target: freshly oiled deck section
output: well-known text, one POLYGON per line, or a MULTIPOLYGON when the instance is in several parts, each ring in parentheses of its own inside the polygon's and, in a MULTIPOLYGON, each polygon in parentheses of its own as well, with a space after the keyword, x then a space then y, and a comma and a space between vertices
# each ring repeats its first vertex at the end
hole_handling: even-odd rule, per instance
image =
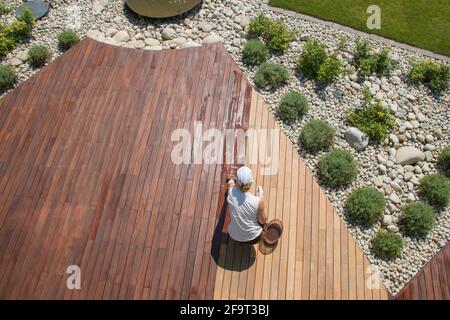
MULTIPOLYGON (((325 196, 288 139, 280 130, 279 137, 267 134, 267 143, 262 142, 268 149, 255 153, 253 143, 261 143, 261 141, 250 140, 247 148, 246 163, 255 163, 251 166, 256 180, 254 186, 261 185, 264 191, 264 199, 269 218, 283 220, 284 232, 273 254, 264 255, 258 250, 258 245, 254 245, 254 251, 234 242, 223 233, 214 295, 215 299, 388 299, 387 291, 376 274, 372 273, 369 262, 355 242, 335 210, 325 196), (268 167, 278 160, 278 172, 273 175, 263 175, 261 170, 268 167), (269 149, 279 144, 279 152, 269 149)), ((257 93, 253 91, 249 122, 249 128, 262 129, 280 129, 257 93)))
POLYGON ((447 243, 425 266, 395 297, 396 300, 450 300, 450 243, 447 243))
POLYGON ((0 101, 0 298, 114 299, 119 298, 210 299, 213 295, 216 266, 211 258, 211 244, 215 226, 222 172, 222 165, 192 164, 175 165, 170 159, 174 143, 170 141, 172 132, 175 128, 186 128, 193 134, 194 121, 201 121, 205 127, 224 128, 244 125, 251 89, 231 57, 220 44, 187 50, 158 52, 142 51, 110 46, 86 39, 0 101), (70 264, 81 267, 81 290, 68 290, 66 286, 66 269, 70 264))

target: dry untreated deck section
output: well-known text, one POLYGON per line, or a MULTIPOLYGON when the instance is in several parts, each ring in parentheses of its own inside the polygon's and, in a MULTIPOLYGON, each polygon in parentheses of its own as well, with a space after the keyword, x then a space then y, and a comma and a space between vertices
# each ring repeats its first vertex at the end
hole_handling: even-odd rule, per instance
POLYGON ((265 255, 260 252, 258 243, 252 248, 241 246, 224 235, 221 246, 214 298, 219 299, 367 299, 388 299, 387 290, 372 271, 369 263, 332 206, 286 136, 281 131, 267 107, 257 93, 253 91, 250 112, 249 127, 267 132, 267 143, 251 140, 247 146, 246 163, 253 163, 251 167, 255 177, 253 192, 256 185, 262 185, 264 192, 264 201, 270 218, 283 220, 284 232, 273 254, 265 255), (262 174, 264 170, 276 163, 279 170, 273 175, 262 174), (262 149, 253 145, 258 143, 268 146, 262 149), (280 135, 270 134, 273 129, 280 135))
POLYGON ((2 99, 0 103, 0 298, 113 299, 226 299, 235 298, 264 299, 387 299, 387 292, 382 283, 377 289, 368 289, 367 283, 377 284, 377 276, 371 277, 368 262, 288 139, 279 129, 272 115, 223 46, 218 44, 189 49, 155 52, 114 47, 86 39, 2 99), (206 128, 278 129, 279 154, 269 150, 274 145, 268 135, 266 143, 258 138, 259 149, 249 138, 243 161, 253 168, 257 185, 262 185, 269 217, 282 219, 285 231, 275 251, 269 255, 260 254, 257 246, 239 246, 222 233, 226 210, 224 204, 225 178, 238 164, 209 164, 205 162, 177 165, 170 160, 175 142, 170 140, 173 129, 184 128, 193 136, 197 120, 206 128), (81 290, 68 290, 66 268, 74 264, 81 268, 81 290), (261 168, 276 162, 279 168, 272 174, 262 174, 261 168))

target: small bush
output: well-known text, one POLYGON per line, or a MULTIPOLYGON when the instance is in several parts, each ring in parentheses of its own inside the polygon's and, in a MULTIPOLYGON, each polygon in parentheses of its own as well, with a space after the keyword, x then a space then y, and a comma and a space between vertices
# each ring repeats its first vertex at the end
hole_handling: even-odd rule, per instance
POLYGON ((357 175, 357 164, 352 155, 347 151, 339 149, 336 149, 319 159, 318 168, 319 168, 319 172, 324 182, 333 187, 337 187, 347 185, 351 183, 355 179, 357 175))
POLYGON ((339 36, 339 43, 337 49, 339 51, 345 51, 347 49, 348 45, 348 36, 344 35, 340 35, 342 36, 339 36))
POLYGON ((438 94, 444 91, 448 88, 450 76, 450 67, 444 64, 437 63, 430 61, 425 61, 421 63, 414 66, 411 70, 410 74, 410 78, 414 81, 418 82, 419 81, 423 83, 429 87, 432 91, 438 94))
POLYGON ((436 215, 433 210, 430 206, 422 202, 416 202, 410 204, 406 206, 402 214, 401 219, 401 224, 406 234, 412 237, 425 238, 426 236, 434 226, 436 219, 436 215))
POLYGON ((438 157, 437 164, 438 167, 442 172, 444 174, 448 177, 450 177, 450 147, 446 147, 448 148, 443 149, 439 155, 438 157))
POLYGON ((376 57, 374 56, 370 56, 367 58, 359 60, 358 67, 357 66, 359 76, 365 77, 369 76, 373 73, 374 67, 376 63, 376 57))
POLYGON ((4 92, 13 86, 16 80, 16 75, 13 68, 9 65, 5 64, 1 64, 0 67, 0 93, 4 92))
POLYGON ((261 64, 256 73, 254 78, 254 82, 257 87, 272 90, 277 88, 287 83, 287 81, 289 78, 289 73, 287 69, 283 66, 279 64, 266 63, 261 64))
POLYGON ((50 60, 51 56, 52 56, 50 51, 46 46, 40 45, 36 45, 32 47, 28 50, 30 64, 35 67, 39 67, 45 65, 46 62, 50 60))
POLYGON ((335 56, 328 56, 324 45, 315 39, 311 39, 306 44, 302 55, 296 62, 298 71, 303 73, 308 79, 316 79, 321 82, 327 83, 337 79, 343 71, 342 62, 335 56))
POLYGON ((354 61, 358 71, 359 75, 365 77, 375 73, 380 76, 389 74, 389 73, 393 66, 393 61, 389 57, 389 50, 384 49, 379 53, 372 53, 369 47, 368 41, 358 41, 356 45, 356 52, 354 61))
POLYGON ((296 91, 292 91, 282 96, 277 112, 278 116, 284 121, 288 123, 292 123, 300 118, 308 111, 309 107, 309 103, 307 99, 300 93, 296 91))
POLYGON ((16 44, 25 39, 30 35, 31 31, 31 27, 24 22, 18 20, 14 20, 11 24, 7 26, 6 31, 5 29, 6 36, 13 40, 16 44))
POLYGON ((0 15, 8 14, 12 12, 12 8, 2 2, 0 4, 0 15))
POLYGON ((297 62, 297 66, 298 70, 302 72, 307 78, 312 79, 317 78, 320 68, 327 58, 327 54, 325 50, 325 46, 321 43, 314 39, 310 39, 306 44, 302 55, 297 62))
POLYGON ((317 78, 320 82, 331 82, 337 79, 342 72, 342 64, 340 60, 335 56, 331 56, 333 57, 328 57, 320 67, 319 70, 317 78))
POLYGON ((356 42, 356 46, 355 61, 360 61, 358 60, 366 59, 369 57, 370 53, 369 45, 368 41, 361 41, 357 40, 356 42))
POLYGON ((260 15, 250 21, 248 31, 248 35, 251 37, 262 37, 272 20, 261 13, 260 15))
POLYGON ((375 73, 379 75, 388 75, 393 66, 393 62, 392 61, 389 57, 389 50, 385 49, 383 49, 377 56, 377 62, 375 68, 375 73))
POLYGON ((0 56, 4 56, 8 54, 11 50, 13 50, 17 43, 16 43, 15 39, 5 35, 5 34, 0 32, 0 56))
POLYGON ((68 30, 60 33, 57 38, 59 47, 61 50, 65 51, 69 49, 74 45, 80 41, 80 40, 78 36, 74 31, 68 30))
POLYGON ((278 54, 284 53, 289 47, 290 42, 294 39, 295 32, 290 31, 282 21, 274 21, 270 26, 266 32, 264 36, 267 46, 271 52, 278 54))
POLYGON ((386 204, 385 198, 383 193, 374 188, 368 187, 362 187, 353 192, 346 201, 345 207, 351 219, 352 219, 359 224, 365 226, 369 226, 373 224, 379 220, 383 215, 386 204))
POLYGON ((301 145, 310 151, 315 151, 325 149, 331 146, 334 142, 335 133, 335 129, 333 128, 325 121, 317 119, 313 119, 306 123, 301 132, 299 140, 301 145))
POLYGON ((376 103, 364 105, 361 109, 353 109, 347 112, 347 119, 350 124, 355 127, 366 133, 372 140, 379 142, 383 140, 387 136, 389 132, 396 124, 395 118, 392 115, 391 111, 387 108, 382 106, 381 102, 376 102, 376 103))
POLYGON ((242 54, 242 58, 244 63, 251 65, 259 65, 267 60, 268 55, 268 51, 264 44, 264 43, 259 40, 255 39, 246 42, 243 49, 242 54))
POLYGON ((5 56, 17 46, 17 44, 29 36, 33 27, 35 23, 34 17, 28 7, 25 7, 23 13, 15 20, 8 25, 0 24, 0 56, 5 56))
POLYGON ((421 180, 419 188, 420 195, 431 205, 439 208, 446 207, 450 200, 450 186, 448 181, 446 177, 436 174, 432 174, 424 177, 421 180))
POLYGON ((397 234, 381 230, 376 233, 375 237, 371 240, 372 250, 374 255, 381 259, 388 260, 393 259, 399 256, 403 248, 403 240, 401 236, 397 234))
POLYGON ((19 20, 15 20, 7 27, 6 32, 6 36, 12 39, 16 44, 25 39, 30 35, 31 31, 31 27, 24 22, 19 20))
POLYGON ((292 41, 295 36, 296 32, 289 30, 283 21, 279 21, 266 17, 263 13, 258 16, 250 22, 249 27, 248 35, 251 37, 261 37, 264 41, 271 52, 275 53, 280 54, 287 50, 291 41, 292 41))
POLYGON ((23 11, 21 15, 18 18, 19 21, 23 22, 30 27, 30 31, 33 26, 34 26, 36 21, 34 16, 30 8, 26 6, 25 6, 23 11))

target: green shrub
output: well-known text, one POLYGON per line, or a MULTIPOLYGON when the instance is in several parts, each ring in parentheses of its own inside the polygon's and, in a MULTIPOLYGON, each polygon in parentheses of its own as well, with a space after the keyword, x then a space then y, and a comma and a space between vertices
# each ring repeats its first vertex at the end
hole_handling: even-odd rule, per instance
POLYGON ((421 63, 413 66, 410 73, 410 78, 414 81, 418 82, 419 81, 423 83, 429 87, 432 91, 438 94, 444 91, 448 88, 450 76, 450 66, 443 64, 437 63, 430 61, 425 61, 421 63))
POLYGON ((398 234, 393 233, 381 230, 376 233, 375 237, 371 240, 372 250, 375 256, 382 259, 387 260, 393 259, 399 256, 403 248, 403 241, 402 237, 398 234))
POLYGON ((80 41, 78 35, 74 32, 70 30, 67 30, 60 33, 57 38, 59 47, 61 50, 65 51, 69 49, 74 45, 80 41))
POLYGON ((426 176, 422 178, 420 183, 419 190, 420 195, 431 205, 439 208, 447 206, 450 200, 450 187, 447 177, 436 174, 432 174, 426 176))
POLYGON ((9 24, 5 30, 5 32, 6 36, 13 40, 16 44, 25 39, 29 36, 31 32, 31 27, 23 21, 15 20, 10 24, 9 24))
POLYGON ((298 59, 296 63, 298 71, 303 73, 308 79, 316 79, 321 82, 330 82, 338 78, 343 71, 342 62, 335 56, 328 56, 326 52, 324 44, 323 44, 313 38, 306 43, 302 56, 298 59))
POLYGON ((33 27, 35 23, 35 19, 31 11, 28 7, 25 7, 23 12, 19 17, 6 27, 5 32, 6 36, 10 37, 12 39, 17 43, 27 38, 30 34, 33 27))
POLYGON ((436 220, 436 215, 433 210, 430 206, 422 202, 416 202, 410 204, 406 206, 402 214, 401 219, 401 224, 406 234, 412 237, 424 238, 430 231, 434 227, 436 220))
POLYGON ((271 23, 264 36, 267 46, 271 52, 278 54, 284 53, 289 47, 290 42, 292 41, 295 35, 295 32, 290 31, 282 21, 275 21, 271 23))
POLYGON ((5 35, 4 33, 0 32, 0 56, 4 56, 8 54, 11 50, 13 50, 16 45, 16 43, 15 39, 5 35))
POLYGON ((340 60, 335 56, 331 56, 333 57, 328 57, 320 67, 319 70, 317 78, 320 82, 331 82, 337 79, 342 72, 342 64, 340 60))
POLYGON ((7 90, 13 86, 16 80, 16 75, 12 66, 5 64, 1 64, 0 67, 0 93, 2 93, 7 90))
POLYGON ((377 61, 375 69, 375 73, 379 75, 388 75, 393 66, 393 62, 389 57, 389 50, 387 49, 383 49, 377 56, 377 61))
POLYGON ((36 21, 34 16, 30 8, 26 6, 25 6, 23 11, 21 15, 18 18, 19 21, 23 22, 30 27, 30 31, 33 26, 34 26, 36 21))
POLYGON ((248 28, 248 35, 251 37, 262 37, 272 20, 261 13, 260 15, 250 21, 248 28))
POLYGON ((261 64, 256 73, 254 78, 254 82, 257 87, 272 90, 277 88, 287 83, 287 81, 289 78, 289 73, 287 69, 283 66, 279 64, 266 63, 261 64))
POLYGON ((368 187, 362 187, 353 192, 347 199, 345 204, 345 208, 350 218, 359 224, 365 226, 369 226, 373 224, 379 220, 383 215, 386 204, 385 198, 383 193, 374 188, 368 187))
POLYGON ((4 56, 14 49, 18 43, 26 38, 30 35, 32 28, 35 24, 35 20, 29 8, 25 7, 24 11, 18 19, 6 25, 0 23, 0 56, 4 56))
POLYGON ((8 14, 12 12, 12 8, 2 2, 0 4, 0 15, 8 14))
POLYGON ((284 121, 288 123, 292 123, 300 118, 308 111, 309 107, 309 103, 307 99, 300 93, 296 91, 291 91, 284 95, 281 99, 277 112, 278 116, 284 121))
POLYGON ((357 41, 356 46, 356 50, 354 62, 360 76, 368 76, 374 73, 380 76, 389 74, 389 73, 393 66, 393 61, 389 57, 389 50, 384 49, 379 53, 374 53, 370 50, 368 41, 357 41))
POLYGON ((248 35, 251 37, 261 37, 265 42, 269 50, 274 53, 280 54, 289 48, 289 45, 295 36, 296 32, 288 29, 284 22, 280 20, 279 21, 266 17, 263 13, 258 16, 249 23, 249 28, 248 35))
POLYGON ((360 60, 359 59, 357 70, 358 68, 358 73, 360 76, 365 77, 369 76, 374 73, 375 66, 377 62, 377 60, 376 56, 372 55, 368 57, 360 60))
POLYGON ((309 39, 304 48, 302 56, 297 60, 297 69, 303 73, 307 78, 312 79, 317 78, 320 68, 327 58, 327 54, 325 50, 325 46, 321 43, 314 39, 309 39))
POLYGON ((352 155, 347 151, 340 149, 335 149, 319 159, 318 167, 320 176, 321 176, 325 183, 333 187, 337 187, 347 185, 351 183, 355 179, 357 175, 357 164, 352 155))
POLYGON ((339 36, 339 43, 337 49, 339 51, 345 51, 347 49, 348 43, 348 36, 344 35, 340 35, 342 36, 339 36))
POLYGON ((268 51, 264 44, 264 43, 259 40, 255 39, 246 42, 243 49, 242 54, 242 58, 244 63, 252 65, 259 65, 267 60, 268 55, 268 51))
POLYGON ((358 61, 362 59, 366 59, 368 58, 370 54, 369 43, 367 40, 361 41, 358 39, 356 42, 356 46, 355 61, 358 61))
POLYGON ((31 30, 30 26, 25 23, 25 22, 17 20, 15 20, 7 27, 6 31, 6 35, 11 38, 16 42, 20 42, 28 37, 31 31, 31 30))
POLYGON ((317 119, 313 119, 306 123, 301 132, 299 139, 300 144, 304 147, 310 151, 315 151, 325 149, 333 145, 334 141, 335 133, 335 129, 333 128, 325 121, 317 119))
POLYGON ((450 177, 450 147, 446 147, 448 148, 443 149, 439 155, 438 157, 437 164, 438 167, 442 172, 444 174, 448 177, 450 177))
POLYGON ((347 119, 350 124, 355 127, 366 133, 372 140, 379 142, 383 140, 387 136, 389 132, 396 124, 395 118, 392 115, 391 111, 387 108, 382 106, 381 102, 376 102, 376 103, 364 105, 361 109, 353 109, 347 112, 347 119))
POLYGON ((49 61, 52 55, 50 51, 46 46, 40 45, 34 45, 34 46, 30 48, 28 52, 30 64, 35 67, 39 67, 45 65, 45 63, 49 61))

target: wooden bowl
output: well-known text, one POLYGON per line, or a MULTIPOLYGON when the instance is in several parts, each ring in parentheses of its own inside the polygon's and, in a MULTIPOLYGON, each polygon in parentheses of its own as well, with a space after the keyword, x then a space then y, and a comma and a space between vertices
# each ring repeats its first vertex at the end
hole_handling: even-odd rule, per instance
POLYGON ((190 10, 203 1, 201 0, 125 0, 129 8, 140 15, 153 18, 164 18, 179 15, 190 10))
POLYGON ((281 221, 276 219, 271 221, 267 224, 266 231, 264 234, 263 239, 267 244, 272 245, 276 243, 280 238, 283 232, 283 225, 281 221))

